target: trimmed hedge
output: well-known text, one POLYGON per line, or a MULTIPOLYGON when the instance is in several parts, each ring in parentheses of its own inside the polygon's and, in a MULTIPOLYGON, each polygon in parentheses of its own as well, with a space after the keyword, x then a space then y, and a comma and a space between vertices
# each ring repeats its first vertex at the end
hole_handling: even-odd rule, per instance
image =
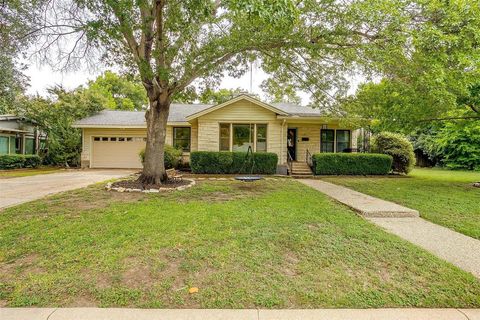
POLYGON ((4 170, 5 169, 11 169, 30 168, 34 168, 38 167, 41 163, 41 158, 37 155, 20 155, 14 154, 12 155, 0 155, 0 169, 4 170))
POLYGON ((382 154, 349 153, 348 153, 320 153, 313 156, 314 167, 316 175, 387 175, 391 170, 392 162, 393 160, 391 156, 382 154))
MULTIPOLYGON (((252 163, 252 159, 250 156, 247 164, 245 161, 247 154, 246 152, 219 152, 197 151, 190 154, 190 166, 193 173, 202 174, 241 174, 251 173, 252 163)), ((261 152, 252 154, 255 161, 255 165, 253 173, 258 174, 274 174, 276 171, 278 160, 277 154, 273 153, 266 153, 261 152)))
POLYGON ((25 156, 24 168, 36 168, 40 166, 42 162, 42 159, 37 155, 25 155, 24 158, 25 156))

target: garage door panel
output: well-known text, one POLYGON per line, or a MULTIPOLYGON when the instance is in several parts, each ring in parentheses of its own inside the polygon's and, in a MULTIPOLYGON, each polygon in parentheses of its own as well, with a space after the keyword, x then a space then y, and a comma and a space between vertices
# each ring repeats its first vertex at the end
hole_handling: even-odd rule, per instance
POLYGON ((145 141, 138 139, 130 139, 133 141, 128 141, 124 138, 120 138, 125 141, 118 141, 120 139, 116 137, 116 141, 93 141, 92 164, 92 168, 142 168, 141 161, 139 155, 140 150, 145 147, 145 141))

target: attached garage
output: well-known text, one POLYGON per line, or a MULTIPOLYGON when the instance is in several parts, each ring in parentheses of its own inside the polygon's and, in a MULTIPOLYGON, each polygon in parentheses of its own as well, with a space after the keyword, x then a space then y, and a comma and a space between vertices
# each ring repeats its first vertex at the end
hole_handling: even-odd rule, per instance
POLYGON ((139 153, 145 146, 145 138, 141 137, 109 136, 109 137, 92 136, 91 164, 91 168, 142 168, 141 159, 140 161, 139 153))

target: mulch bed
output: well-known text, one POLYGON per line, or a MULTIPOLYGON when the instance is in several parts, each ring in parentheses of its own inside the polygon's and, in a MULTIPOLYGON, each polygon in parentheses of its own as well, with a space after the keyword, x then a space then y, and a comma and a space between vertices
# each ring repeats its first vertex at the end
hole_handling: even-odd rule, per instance
POLYGON ((165 182, 162 184, 152 184, 144 185, 140 182, 137 180, 120 180, 122 181, 117 181, 112 184, 112 188, 117 188, 122 187, 128 189, 135 189, 146 190, 164 188, 175 188, 188 185, 192 182, 188 180, 183 180, 177 181, 169 180, 165 182))

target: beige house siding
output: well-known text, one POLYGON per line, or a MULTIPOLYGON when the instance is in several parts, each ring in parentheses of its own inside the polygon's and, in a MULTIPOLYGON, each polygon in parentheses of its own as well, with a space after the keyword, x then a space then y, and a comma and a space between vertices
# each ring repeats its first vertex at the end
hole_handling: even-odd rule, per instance
POLYGON ((166 144, 171 145, 173 145, 173 126, 167 126, 166 133, 166 144))
MULTIPOLYGON (((304 162, 306 158, 306 154, 307 148, 312 155, 320 152, 321 136, 322 124, 305 123, 301 123, 289 122, 287 125, 288 128, 297 128, 297 161, 304 162), (309 141, 302 141, 302 138, 308 138, 309 141)), ((327 129, 340 130, 350 130, 351 132, 350 138, 351 138, 350 142, 351 148, 357 148, 357 144, 358 130, 350 128, 341 127, 335 123, 327 123, 327 129)), ((286 160, 286 147, 283 153, 283 156, 286 160)), ((287 137, 285 132, 284 141, 285 146, 287 137)), ((334 145, 336 149, 336 133, 335 136, 335 143, 334 145)))
POLYGON ((306 157, 306 150, 308 149, 311 154, 320 153, 320 136, 321 124, 299 124, 289 123, 288 128, 297 128, 297 149, 296 147, 297 161, 305 162, 306 157), (308 138, 310 141, 302 141, 302 138, 308 138))
POLYGON ((219 121, 209 120, 198 118, 198 151, 219 151, 219 121))
MULTIPOLYGON (((280 155, 282 150, 281 139, 281 132, 282 120, 278 120, 276 113, 273 112, 246 100, 241 100, 230 105, 202 116, 198 118, 198 151, 219 151, 219 128, 221 123, 234 123, 267 124, 267 151, 276 153, 280 155)), ((283 159, 279 159, 280 164, 283 159)))
POLYGON ((198 122, 195 122, 191 124, 191 145, 190 150, 193 151, 197 151, 198 149, 198 122))

